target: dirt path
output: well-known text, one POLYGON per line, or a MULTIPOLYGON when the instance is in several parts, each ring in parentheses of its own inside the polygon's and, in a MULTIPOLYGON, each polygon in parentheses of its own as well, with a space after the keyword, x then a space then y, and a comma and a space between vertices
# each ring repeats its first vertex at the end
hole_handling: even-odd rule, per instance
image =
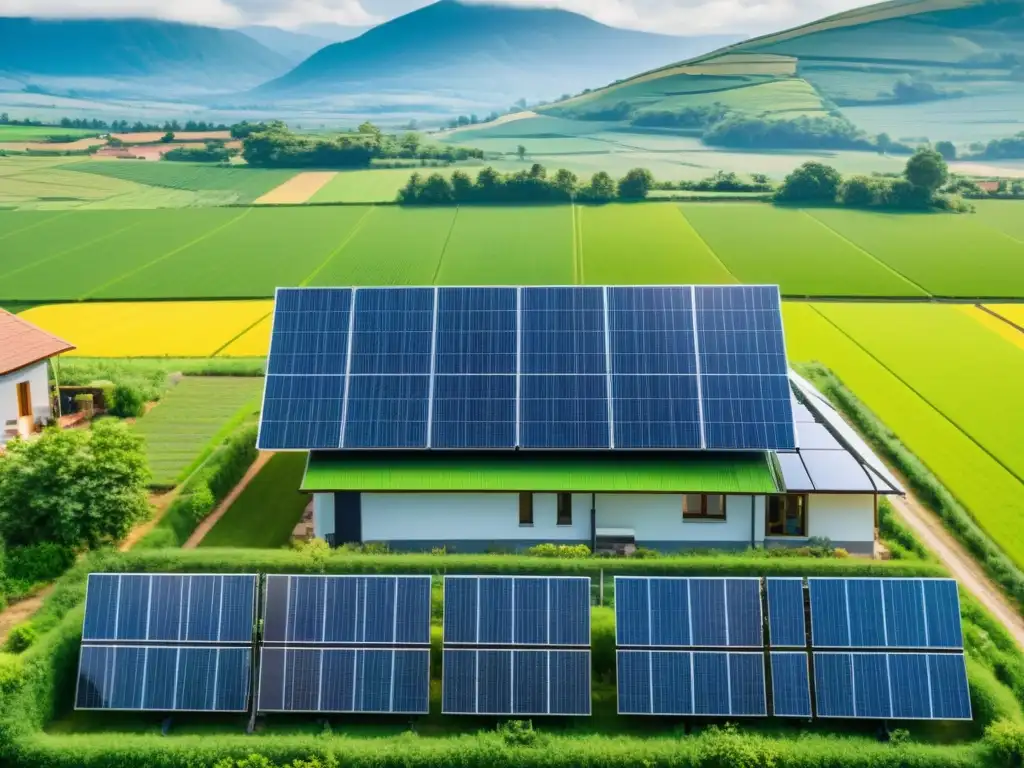
POLYGON ((119 546, 119 551, 124 552, 129 550, 151 531, 156 527, 180 492, 182 485, 180 484, 173 489, 159 496, 151 495, 150 502, 154 509, 153 515, 150 519, 134 528, 119 546))
POLYGON ((1024 620, 968 551, 946 531, 942 524, 933 513, 926 509, 909 494, 905 499, 889 497, 891 503, 904 522, 910 527, 921 542, 938 557, 954 578, 962 584, 1008 631, 1020 647, 1024 650, 1024 620))
POLYGON ((44 600, 55 588, 52 584, 47 586, 31 597, 13 604, 0 613, 0 646, 6 642, 9 633, 14 626, 28 619, 38 611, 44 600))
POLYGON ((264 451, 260 453, 255 461, 240 481, 209 516, 202 521, 183 545, 183 549, 195 549, 203 539, 223 516, 248 485, 274 455, 273 453, 264 451))

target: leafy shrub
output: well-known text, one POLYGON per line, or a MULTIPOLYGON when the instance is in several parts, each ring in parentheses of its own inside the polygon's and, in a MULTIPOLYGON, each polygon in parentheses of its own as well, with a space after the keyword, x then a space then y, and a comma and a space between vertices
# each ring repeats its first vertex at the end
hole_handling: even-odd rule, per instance
POLYGON ((824 164, 812 161, 803 164, 788 175, 776 194, 776 200, 782 202, 803 202, 831 204, 835 202, 843 178, 836 169, 824 164))
POLYGON ((188 497, 189 510, 192 518, 197 525, 209 515, 213 510, 216 504, 216 500, 212 491, 207 483, 203 481, 199 481, 192 490, 188 497))
POLYGON ((902 728, 896 728, 889 735, 889 743, 895 746, 899 746, 911 742, 910 732, 906 729, 902 728))
POLYGON ((538 733, 534 730, 532 721, 515 719, 507 721, 499 725, 497 730, 503 740, 507 745, 514 746, 532 746, 538 741, 538 733))
POLYGON ((638 546, 631 555, 632 558, 639 559, 656 559, 662 557, 662 553, 654 549, 638 546))
POLYGON ((1019 724, 1003 721, 999 721, 986 728, 984 742, 993 760, 992 764, 1008 768, 1021 768, 1024 764, 1024 728, 1019 724))
POLYGON ((524 551, 525 555, 536 557, 561 558, 573 559, 582 558, 588 558, 592 554, 590 548, 583 544, 570 545, 549 543, 542 543, 529 548, 524 551))
POLYGON ((54 542, 41 542, 30 546, 16 547, 7 550, 5 568, 7 577, 31 584, 50 581, 62 574, 74 563, 76 555, 75 550, 54 542))
POLYGON ((146 402, 145 394, 141 388, 127 383, 118 383, 113 390, 112 403, 108 405, 108 413, 121 418, 136 418, 144 415, 146 402))
POLYGON ((38 635, 34 626, 29 622, 24 622, 13 627, 9 632, 5 646, 5 650, 12 653, 20 653, 26 650, 36 642, 38 635))
POLYGON ((735 724, 727 724, 723 727, 711 726, 701 734, 699 750, 701 768, 775 768, 779 760, 778 749, 765 739, 756 737, 740 731, 735 724))

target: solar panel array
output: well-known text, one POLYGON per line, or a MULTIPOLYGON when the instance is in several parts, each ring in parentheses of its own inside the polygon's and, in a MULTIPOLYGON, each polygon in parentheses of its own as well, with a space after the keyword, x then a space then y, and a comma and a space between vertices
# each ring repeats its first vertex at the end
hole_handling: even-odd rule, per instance
POLYGON ((89 574, 75 702, 76 709, 240 712, 248 708, 255 615, 256 575, 89 574))
POLYGON ((591 706, 590 577, 446 576, 444 590, 444 656, 442 690, 442 711, 447 714, 589 715, 591 706))
POLYGON ((277 295, 259 442, 261 449, 688 449, 745 450, 794 449, 795 438, 778 291, 776 286, 578 286, 558 287, 279 289, 277 295))
POLYGON ((262 712, 347 712, 392 714, 423 714, 429 712, 431 576, 313 576, 269 575, 266 583, 258 710, 262 712))

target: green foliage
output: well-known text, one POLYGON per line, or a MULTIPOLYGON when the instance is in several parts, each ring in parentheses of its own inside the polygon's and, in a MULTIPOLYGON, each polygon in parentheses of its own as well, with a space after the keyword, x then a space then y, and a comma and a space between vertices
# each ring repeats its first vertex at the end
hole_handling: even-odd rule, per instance
POLYGON ((587 558, 591 556, 591 551, 589 547, 583 544, 571 545, 548 543, 542 543, 529 548, 525 550, 524 554, 533 557, 564 558, 574 559, 577 558, 587 558))
POLYGON ((1024 764, 1024 728, 1021 724, 1004 721, 999 721, 991 725, 986 729, 984 743, 993 765, 1005 768, 1021 768, 1024 764))
POLYGON ((854 176, 848 179, 844 180, 839 190, 839 201, 846 206, 865 208, 879 205, 883 198, 885 186, 884 181, 876 177, 860 176, 854 176))
POLYGON ((768 192, 773 188, 767 177, 761 174, 752 174, 750 182, 745 181, 733 172, 716 171, 712 176, 695 182, 685 181, 678 183, 675 188, 688 191, 721 192, 768 192))
POLYGON ((32 545, 10 548, 6 551, 4 568, 8 582, 17 581, 29 586, 50 581, 62 574, 73 564, 76 558, 75 550, 52 541, 42 541, 32 545))
POLYGON ((14 441, 8 444, 6 458, 0 462, 0 534, 10 546, 30 546, 43 541, 50 541, 64 548, 94 547, 122 539, 135 523, 145 518, 149 510, 146 487, 149 477, 142 441, 122 423, 106 420, 95 424, 91 430, 72 430, 46 429, 40 438, 32 441, 14 441))
POLYGON ((915 187, 927 190, 929 194, 935 192, 946 183, 949 174, 948 167, 944 158, 938 151, 928 148, 920 148, 907 162, 904 175, 908 182, 915 187))
POLYGON ((776 195, 776 200, 783 202, 816 203, 830 204, 835 202, 842 179, 840 173, 830 166, 814 161, 803 164, 788 175, 776 195))
POLYGON ((603 171, 594 173, 589 184, 582 189, 579 195, 582 200, 590 202, 602 203, 611 201, 615 199, 618 191, 616 183, 609 174, 603 171))
POLYGON ((957 153, 955 145, 949 141, 940 141, 935 144, 935 149, 942 157, 945 161, 952 161, 956 159, 957 153))
POLYGON ((108 410, 112 415, 122 418, 136 418, 144 415, 146 402, 145 394, 141 388, 128 383, 117 383, 113 390, 112 403, 108 403, 108 410))
POLYGON ((711 125, 702 135, 702 141, 706 144, 733 148, 766 149, 842 149, 869 150, 874 148, 868 137, 846 118, 833 116, 811 116, 804 115, 788 120, 780 120, 741 115, 732 115, 711 125))
POLYGON ((930 560, 935 558, 928 549, 917 540, 910 529, 901 522, 887 499, 883 498, 879 500, 879 532, 881 537, 887 544, 893 557, 900 559, 913 559, 930 560))
POLYGON ((9 633, 5 645, 5 650, 12 653, 20 653, 26 650, 37 641, 38 634, 31 622, 23 622, 13 627, 9 633))
POLYGON ((990 140, 981 151, 971 156, 980 159, 996 160, 1017 159, 1024 158, 1024 130, 1011 137, 990 140))
POLYGON ((629 171, 618 183, 617 189, 619 198, 626 200, 641 200, 646 198, 649 192, 654 185, 654 175, 646 168, 636 168, 629 171))
POLYGON ((180 147, 164 154, 162 159, 166 161, 182 162, 228 163, 231 158, 239 153, 239 149, 228 149, 222 141, 209 141, 202 147, 180 147))
POLYGON ((499 725, 497 731, 506 745, 513 746, 532 746, 537 743, 539 734, 534 730, 532 721, 516 720, 509 720, 499 725))

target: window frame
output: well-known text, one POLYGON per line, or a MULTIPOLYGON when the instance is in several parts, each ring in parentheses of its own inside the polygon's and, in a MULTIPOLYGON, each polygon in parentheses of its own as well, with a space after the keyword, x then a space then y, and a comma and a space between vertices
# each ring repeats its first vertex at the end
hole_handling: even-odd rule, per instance
POLYGON ((520 527, 534 527, 534 501, 532 492, 519 492, 518 523, 520 527))
POLYGON ((556 527, 570 527, 573 525, 572 514, 572 494, 568 492, 558 492, 556 495, 556 527), (565 517, 563 517, 563 511, 565 511, 565 517))
POLYGON ((705 521, 722 522, 726 521, 727 517, 726 500, 726 494, 699 494, 689 493, 683 494, 682 507, 682 518, 683 522, 705 521), (717 497, 721 499, 721 514, 708 514, 708 499, 711 497, 717 497), (700 510, 696 512, 688 511, 686 501, 688 497, 700 496, 700 510))
POLYGON ((765 512, 765 538, 808 539, 809 518, 809 493, 786 493, 784 494, 771 494, 766 497, 765 512), (772 532, 772 524, 771 517, 773 500, 785 501, 790 500, 795 500, 800 511, 801 533, 784 533, 787 519, 786 515, 787 507, 780 507, 781 513, 779 524, 783 532, 772 532))

